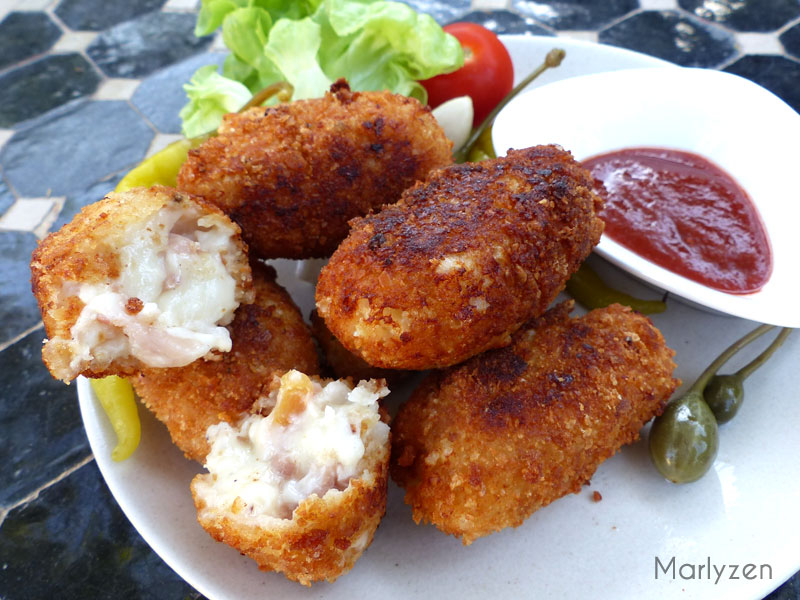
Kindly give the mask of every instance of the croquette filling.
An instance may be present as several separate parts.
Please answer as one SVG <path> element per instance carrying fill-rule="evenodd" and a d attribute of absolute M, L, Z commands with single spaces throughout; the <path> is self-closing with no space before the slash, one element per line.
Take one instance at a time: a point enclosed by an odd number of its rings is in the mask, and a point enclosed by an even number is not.
<path fill-rule="evenodd" d="M 227 269 L 237 250 L 232 238 L 235 234 L 234 226 L 216 215 L 203 215 L 197 206 L 166 206 L 140 228 L 132 228 L 127 232 L 119 251 L 121 275 L 109 284 L 69 284 L 63 293 L 78 296 L 85 305 L 71 331 L 73 356 L 71 367 L 75 370 L 90 360 L 105 366 L 118 358 L 132 356 L 151 367 L 177 367 L 186 365 L 214 351 L 229 352 L 231 345 L 230 334 L 224 326 L 230 322 L 237 307 L 237 282 Z"/>
<path fill-rule="evenodd" d="M 295 371 L 289 371 L 281 380 L 281 388 L 272 395 L 276 405 L 267 417 L 257 414 L 250 415 L 234 427 L 227 423 L 221 423 L 210 427 L 207 434 L 211 449 L 205 463 L 211 475 L 203 479 L 196 490 L 210 507 L 246 516 L 261 516 L 290 519 L 295 508 L 310 495 L 321 497 L 331 490 L 345 491 L 352 479 L 364 473 L 368 450 L 377 444 L 383 448 L 388 441 L 389 427 L 379 419 L 378 399 L 388 393 L 388 389 L 371 380 L 361 382 L 353 389 L 344 381 L 334 381 L 322 385 Z"/>

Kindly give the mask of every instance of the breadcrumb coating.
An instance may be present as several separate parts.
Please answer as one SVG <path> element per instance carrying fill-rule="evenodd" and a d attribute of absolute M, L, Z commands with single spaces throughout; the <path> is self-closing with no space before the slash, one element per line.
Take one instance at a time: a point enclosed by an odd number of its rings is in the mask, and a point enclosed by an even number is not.
<path fill-rule="evenodd" d="M 188 458 L 203 463 L 210 447 L 205 434 L 208 427 L 222 421 L 232 423 L 248 412 L 255 403 L 268 397 L 274 377 L 294 368 L 312 376 L 319 373 L 317 352 L 309 329 L 288 293 L 275 281 L 276 275 L 274 268 L 257 261 L 251 261 L 255 298 L 254 303 L 238 307 L 230 329 L 233 349 L 215 361 L 196 361 L 184 367 L 167 369 L 146 368 L 131 380 L 137 393 L 143 402 L 168 429 L 173 442 Z"/>
<path fill-rule="evenodd" d="M 569 319 L 572 301 L 561 304 L 516 332 L 511 346 L 482 354 L 461 365 L 431 374 L 404 404 L 392 424 L 392 478 L 406 490 L 405 501 L 412 506 L 414 521 L 430 522 L 444 532 L 461 538 L 464 544 L 507 527 L 518 527 L 532 512 L 569 493 L 577 493 L 600 465 L 623 445 L 637 440 L 641 426 L 661 412 L 679 381 L 673 378 L 673 352 L 648 318 L 619 305 L 593 310 L 585 316 Z"/>
<path fill-rule="evenodd" d="M 348 220 L 398 199 L 402 191 L 427 175 L 429 170 L 452 163 L 452 145 L 428 109 L 414 99 L 387 92 L 352 92 L 343 80 L 338 80 L 324 97 L 299 101 L 268 108 L 252 108 L 243 113 L 226 115 L 217 135 L 191 151 L 178 176 L 178 188 L 205 197 L 226 211 L 242 228 L 244 238 L 254 253 L 263 258 L 305 258 L 329 256 L 348 232 Z"/>
<path fill-rule="evenodd" d="M 239 227 L 214 205 L 200 198 L 160 186 L 113 193 L 81 210 L 72 221 L 43 240 L 31 256 L 32 290 L 38 301 L 48 338 L 43 348 L 43 360 L 54 377 L 68 382 L 81 374 L 92 378 L 113 375 L 127 376 L 154 362 L 189 361 L 204 355 L 209 358 L 229 342 L 223 326 L 230 322 L 237 304 L 252 302 L 253 292 L 246 245 L 241 240 Z M 179 297 L 189 286 L 194 300 Z M 192 292 L 204 289 L 202 297 Z"/>
<path fill-rule="evenodd" d="M 321 271 L 316 290 L 317 310 L 332 333 L 346 348 L 376 367 L 419 370 L 451 366 L 486 350 L 507 345 L 514 331 L 529 319 L 544 312 L 600 238 L 604 225 L 597 215 L 602 200 L 594 194 L 591 176 L 564 150 L 555 146 L 539 146 L 507 153 L 506 157 L 474 164 L 455 165 L 435 172 L 425 181 L 404 192 L 400 201 L 376 214 L 353 220 L 351 232 Z"/>
<path fill-rule="evenodd" d="M 322 484 L 327 491 L 313 493 L 303 498 L 287 516 L 264 514 L 264 507 L 253 503 L 252 498 L 275 498 L 274 491 L 264 491 L 263 481 L 281 478 L 293 479 L 302 476 L 302 481 L 278 482 L 292 493 L 314 474 L 306 474 L 300 466 L 292 462 L 296 457 L 295 451 L 278 451 L 273 458 L 259 456 L 259 445 L 281 444 L 280 437 L 295 427 L 305 427 L 308 393 L 319 393 L 320 388 L 343 383 L 311 379 L 295 372 L 289 372 L 281 378 L 274 409 L 266 419 L 273 423 L 251 418 L 236 440 L 253 440 L 249 450 L 237 449 L 216 462 L 224 469 L 233 461 L 240 461 L 244 466 L 226 474 L 213 471 L 196 476 L 191 487 L 200 523 L 212 537 L 231 546 L 256 561 L 261 569 L 283 572 L 287 578 L 308 585 L 316 581 L 333 581 L 351 568 L 371 542 L 386 508 L 386 501 L 390 447 L 388 427 L 378 417 L 377 398 L 388 393 L 380 381 L 363 382 L 349 393 L 361 396 L 361 408 L 355 409 L 361 424 L 351 422 L 350 431 L 363 442 L 364 454 L 355 467 L 355 476 L 344 482 Z M 221 447 L 230 437 L 217 439 L 209 459 L 226 449 Z M 315 422 L 331 420 L 336 410 L 329 407 Z M 326 467 L 329 473 L 339 473 L 348 467 L 331 463 Z M 301 440 L 311 439 L 312 443 L 320 442 L 319 436 L 313 432 Z M 249 477 L 249 468 L 263 473 L 257 479 Z M 258 439 L 263 432 L 269 433 L 269 439 Z M 297 438 L 291 438 L 287 443 L 297 444 Z M 325 455 L 320 455 L 319 460 L 326 462 Z"/>
<path fill-rule="evenodd" d="M 391 384 L 404 380 L 411 372 L 373 367 L 346 349 L 327 328 L 315 309 L 311 314 L 311 326 L 313 335 L 320 347 L 326 366 L 330 368 L 335 376 L 339 378 L 351 377 L 355 381 L 374 379 L 384 379 Z"/>

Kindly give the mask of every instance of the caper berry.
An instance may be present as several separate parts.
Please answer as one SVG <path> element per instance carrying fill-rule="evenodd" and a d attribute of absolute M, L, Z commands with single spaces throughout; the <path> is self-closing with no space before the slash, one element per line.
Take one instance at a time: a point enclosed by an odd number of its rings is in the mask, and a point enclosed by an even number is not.
<path fill-rule="evenodd" d="M 743 378 L 737 374 L 715 375 L 703 391 L 704 399 L 716 417 L 718 424 L 728 423 L 736 414 L 744 399 Z"/>
<path fill-rule="evenodd" d="M 663 476 L 674 483 L 685 483 L 695 481 L 704 475 L 713 464 L 718 448 L 718 430 L 716 418 L 699 392 L 692 392 L 668 404 L 663 414 L 654 420 L 649 436 L 649 448 L 652 461 Z"/>

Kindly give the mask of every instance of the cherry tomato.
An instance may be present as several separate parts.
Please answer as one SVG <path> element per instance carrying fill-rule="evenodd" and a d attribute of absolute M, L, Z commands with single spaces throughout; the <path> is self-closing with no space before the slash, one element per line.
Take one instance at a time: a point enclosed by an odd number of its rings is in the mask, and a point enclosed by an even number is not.
<path fill-rule="evenodd" d="M 464 66 L 454 72 L 437 76 L 421 82 L 428 92 L 428 103 L 433 108 L 452 98 L 467 95 L 472 98 L 474 107 L 473 127 L 479 125 L 491 111 L 513 88 L 513 67 L 511 58 L 505 46 L 493 32 L 478 24 L 464 22 L 446 25 L 443 29 L 458 39 L 464 51 L 465 59 Z"/>

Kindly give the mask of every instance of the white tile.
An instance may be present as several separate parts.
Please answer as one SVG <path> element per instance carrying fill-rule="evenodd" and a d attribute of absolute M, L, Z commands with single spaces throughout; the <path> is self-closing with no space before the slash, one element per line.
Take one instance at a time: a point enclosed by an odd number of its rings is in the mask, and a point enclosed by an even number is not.
<path fill-rule="evenodd" d="M 13 11 L 42 11 L 54 4 L 55 0 L 0 0 L 0 14 L 3 15 Z"/>
<path fill-rule="evenodd" d="M 85 51 L 93 40 L 97 37 L 98 32 L 80 32 L 66 31 L 52 48 L 51 52 L 78 52 Z"/>
<path fill-rule="evenodd" d="M 598 33 L 593 31 L 586 31 L 574 30 L 572 31 L 559 31 L 558 34 L 559 37 L 566 37 L 572 39 L 597 43 L 598 41 Z"/>
<path fill-rule="evenodd" d="M 213 52 L 227 51 L 228 49 L 223 40 L 221 32 L 218 32 L 215 36 L 210 46 L 209 50 Z"/>
<path fill-rule="evenodd" d="M 679 8 L 678 1 L 676 0 L 640 0 L 640 6 L 642 10 L 650 10 L 654 11 L 659 10 L 675 10 Z"/>
<path fill-rule="evenodd" d="M 198 6 L 199 2 L 198 0 L 168 0 L 163 7 L 163 10 L 173 12 L 194 12 Z"/>
<path fill-rule="evenodd" d="M 13 136 L 14 131 L 10 129 L 0 129 L 0 150 L 4 146 L 7 141 Z"/>
<path fill-rule="evenodd" d="M 157 133 L 153 139 L 147 153 L 148 157 L 160 151 L 170 144 L 183 138 L 183 136 L 179 134 L 167 134 Z"/>
<path fill-rule="evenodd" d="M 96 100 L 129 100 L 132 96 L 141 81 L 136 79 L 114 78 L 109 78 L 102 82 L 98 87 L 93 96 Z"/>
<path fill-rule="evenodd" d="M 63 199 L 49 198 L 25 198 L 19 200 L 12 205 L 0 219 L 0 230 L 4 230 L 27 231 L 32 232 L 50 216 L 53 212 L 58 210 L 59 205 L 63 203 Z"/>
<path fill-rule="evenodd" d="M 54 202 L 54 206 L 44 217 L 39 224 L 33 231 L 38 239 L 42 239 L 49 234 L 54 223 L 61 212 L 65 201 L 65 197 L 56 197 L 51 198 Z"/>
<path fill-rule="evenodd" d="M 471 5 L 471 10 L 490 10 L 507 9 L 509 8 L 510 0 L 472 0 Z"/>
<path fill-rule="evenodd" d="M 781 44 L 776 35 L 763 33 L 735 33 L 735 37 L 737 44 L 742 52 L 746 54 L 783 54 L 783 49 Z"/>

